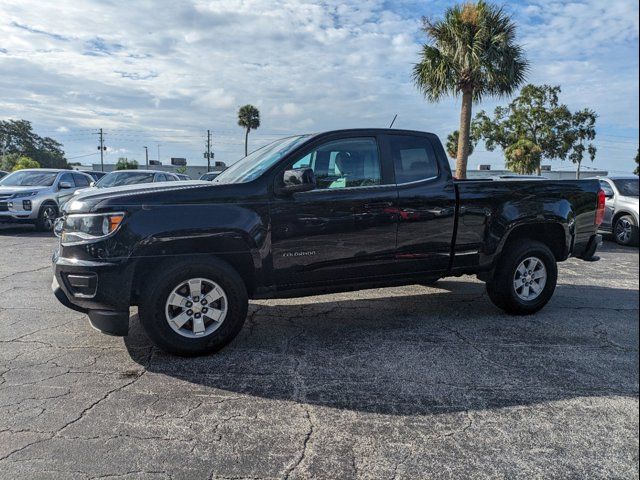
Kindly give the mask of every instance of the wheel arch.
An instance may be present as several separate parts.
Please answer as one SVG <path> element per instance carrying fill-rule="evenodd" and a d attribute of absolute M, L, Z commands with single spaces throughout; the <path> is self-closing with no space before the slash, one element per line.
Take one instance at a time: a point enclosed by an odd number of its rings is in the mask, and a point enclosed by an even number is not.
<path fill-rule="evenodd" d="M 563 261 L 569 256 L 569 245 L 567 227 L 559 222 L 531 222 L 518 225 L 511 229 L 505 237 L 496 257 L 499 258 L 506 249 L 515 242 L 526 239 L 538 241 L 546 245 L 552 252 L 557 261 Z"/>
<path fill-rule="evenodd" d="M 215 258 L 226 263 L 237 272 L 244 282 L 247 291 L 250 297 L 259 284 L 258 276 L 260 271 L 256 266 L 254 254 L 247 244 L 242 240 L 218 242 L 212 241 L 205 250 L 193 248 L 195 244 L 185 239 L 163 243 L 161 252 L 155 248 L 151 248 L 136 252 L 135 256 L 135 265 L 131 290 L 132 294 L 132 304 L 137 304 L 146 278 L 154 272 L 169 264 L 181 259 L 191 259 L 195 262 L 200 261 L 205 262 L 209 259 Z M 204 244 L 198 241 L 200 247 Z M 163 253 L 170 250 L 170 254 Z"/>

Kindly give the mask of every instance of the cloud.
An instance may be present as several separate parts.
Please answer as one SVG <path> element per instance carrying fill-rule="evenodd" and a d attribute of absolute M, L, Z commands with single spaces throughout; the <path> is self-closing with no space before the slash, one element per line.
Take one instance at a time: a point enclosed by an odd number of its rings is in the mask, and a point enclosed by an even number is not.
<path fill-rule="evenodd" d="M 0 117 L 27 118 L 44 133 L 61 139 L 69 156 L 95 150 L 94 128 L 104 128 L 110 148 L 140 151 L 140 146 L 160 143 L 166 156 L 183 156 L 202 163 L 203 136 L 207 129 L 214 131 L 216 159 L 231 162 L 243 154 L 243 132 L 236 124 L 237 107 L 250 102 L 261 109 L 262 126 L 249 137 L 254 148 L 278 135 L 304 131 L 366 126 L 386 127 L 397 112 L 396 127 L 433 131 L 443 137 L 458 126 L 460 99 L 452 98 L 435 105 L 426 102 L 412 85 L 410 73 L 424 39 L 419 28 L 421 15 L 439 16 L 450 3 L 440 0 L 432 2 L 364 0 L 360 1 L 250 0 L 163 2 L 160 9 L 157 3 L 103 2 L 4 0 L 0 6 L 0 36 L 4 39 L 0 51 Z M 532 0 L 525 3 L 509 3 L 506 8 L 519 22 L 519 35 L 532 62 L 531 82 L 563 85 L 562 99 L 575 109 L 589 106 L 599 112 L 598 129 L 603 141 L 596 164 L 620 166 L 635 154 L 638 132 L 638 3 L 624 0 L 559 2 L 548 0 Z M 500 153 L 488 153 L 479 147 L 471 158 L 472 167 L 480 163 L 503 164 Z M 506 99 L 487 99 L 474 109 L 491 110 Z M 55 132 L 62 123 L 69 132 Z M 618 141 L 604 135 L 622 135 Z"/>

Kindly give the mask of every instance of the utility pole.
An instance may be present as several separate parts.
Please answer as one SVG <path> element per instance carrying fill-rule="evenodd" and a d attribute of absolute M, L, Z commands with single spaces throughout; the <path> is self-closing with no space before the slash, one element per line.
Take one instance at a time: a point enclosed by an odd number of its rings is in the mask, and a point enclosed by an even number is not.
<path fill-rule="evenodd" d="M 211 152 L 211 134 L 210 130 L 207 130 L 207 150 L 204 155 L 205 158 L 207 158 L 207 171 L 208 173 L 211 169 L 211 159 L 214 158 L 214 153 Z"/>
<path fill-rule="evenodd" d="M 158 142 L 157 147 L 157 158 L 159 164 L 160 162 L 160 145 Z"/>
<path fill-rule="evenodd" d="M 100 152 L 101 166 L 101 171 L 105 172 L 104 171 L 104 160 L 103 156 L 105 149 L 106 151 L 106 146 L 104 146 L 104 141 L 103 136 L 104 136 L 102 127 L 101 129 L 100 127 L 99 132 L 99 134 L 98 132 L 100 145 L 97 147 Z"/>
<path fill-rule="evenodd" d="M 144 146 L 145 152 L 145 164 L 148 170 L 149 164 L 148 151 L 148 147 L 146 146 Z"/>

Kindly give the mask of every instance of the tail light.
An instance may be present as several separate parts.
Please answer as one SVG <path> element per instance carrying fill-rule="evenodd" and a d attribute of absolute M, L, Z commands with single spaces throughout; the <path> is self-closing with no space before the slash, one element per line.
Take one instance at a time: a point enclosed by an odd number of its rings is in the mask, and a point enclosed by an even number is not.
<path fill-rule="evenodd" d="M 604 218 L 605 210 L 605 206 L 606 198 L 604 190 L 600 189 L 598 193 L 597 204 L 595 219 L 595 225 L 600 226 Z"/>

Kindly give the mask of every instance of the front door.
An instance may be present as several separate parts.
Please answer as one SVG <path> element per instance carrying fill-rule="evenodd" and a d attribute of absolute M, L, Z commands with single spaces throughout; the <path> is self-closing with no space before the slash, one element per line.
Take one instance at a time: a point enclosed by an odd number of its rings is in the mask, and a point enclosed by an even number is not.
<path fill-rule="evenodd" d="M 381 265 L 393 263 L 396 244 L 396 219 L 397 193 L 388 169 L 383 166 L 376 136 L 350 136 L 346 138 L 336 138 L 311 146 L 282 168 L 310 168 L 314 170 L 317 186 L 315 190 L 282 197 L 275 197 L 271 205 L 273 271 L 275 284 L 285 288 L 306 284 L 332 283 L 379 274 Z"/>

